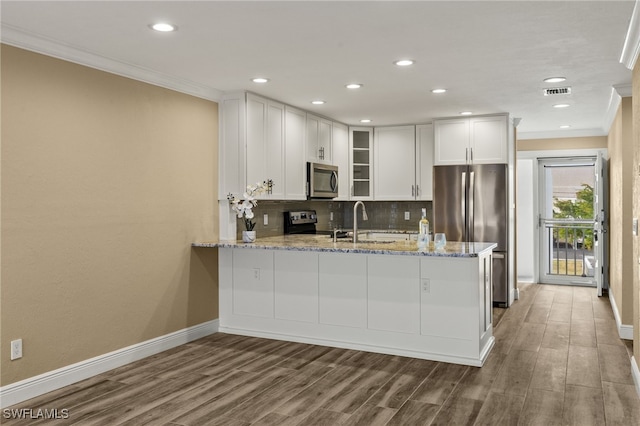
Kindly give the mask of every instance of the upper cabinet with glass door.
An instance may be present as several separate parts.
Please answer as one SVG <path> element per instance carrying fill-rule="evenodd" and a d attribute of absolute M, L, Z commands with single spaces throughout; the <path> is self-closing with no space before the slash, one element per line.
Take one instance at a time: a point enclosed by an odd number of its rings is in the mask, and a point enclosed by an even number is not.
<path fill-rule="evenodd" d="M 351 166 L 350 170 L 351 198 L 356 200 L 361 199 L 365 200 L 372 199 L 373 193 L 373 176 L 372 172 L 373 140 L 373 128 L 361 127 L 351 127 L 349 130 L 350 162 Z"/>

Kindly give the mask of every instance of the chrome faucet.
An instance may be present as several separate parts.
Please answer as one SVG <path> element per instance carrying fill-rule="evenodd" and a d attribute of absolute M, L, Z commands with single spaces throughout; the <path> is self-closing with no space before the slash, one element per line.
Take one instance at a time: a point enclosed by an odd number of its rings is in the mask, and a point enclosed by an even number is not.
<path fill-rule="evenodd" d="M 362 206 L 362 216 L 364 221 L 368 220 L 368 219 L 365 206 L 363 202 L 361 201 L 357 201 L 354 206 L 353 223 L 353 242 L 357 244 L 357 228 L 358 230 L 357 221 L 357 209 L 359 205 Z"/>

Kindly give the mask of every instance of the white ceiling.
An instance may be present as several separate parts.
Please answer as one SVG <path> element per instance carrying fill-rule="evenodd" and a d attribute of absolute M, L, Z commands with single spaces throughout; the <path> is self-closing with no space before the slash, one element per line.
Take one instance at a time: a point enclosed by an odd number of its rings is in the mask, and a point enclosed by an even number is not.
<path fill-rule="evenodd" d="M 630 85 L 632 72 L 619 62 L 634 5 L 634 1 L 417 1 L 409 2 L 387 1 L 324 2 L 119 1 L 31 2 L 1 1 L 2 42 L 109 70 L 140 77 L 172 88 L 187 87 L 205 97 L 217 99 L 223 91 L 248 90 L 356 126 L 361 118 L 372 118 L 372 125 L 384 125 L 427 122 L 436 117 L 456 116 L 467 109 L 477 114 L 508 112 L 523 119 L 518 127 L 520 138 L 607 134 L 613 85 Z M 149 30 L 148 25 L 160 20 L 177 24 L 180 30 L 166 35 Z M 543 97 L 542 88 L 570 85 L 573 93 L 567 96 Z M 408 56 L 417 62 L 410 68 L 397 68 L 392 61 Z M 551 76 L 566 76 L 566 83 L 548 84 L 541 80 Z M 271 82 L 262 86 L 249 81 L 254 76 L 267 76 Z M 352 81 L 365 85 L 356 92 L 343 87 Z M 434 95 L 429 91 L 437 86 L 449 89 L 445 95 Z M 555 103 L 569 103 L 572 107 L 561 109 L 551 108 Z M 312 99 L 325 99 L 325 106 L 310 105 Z M 564 123 L 572 126 L 570 130 L 558 130 Z"/>

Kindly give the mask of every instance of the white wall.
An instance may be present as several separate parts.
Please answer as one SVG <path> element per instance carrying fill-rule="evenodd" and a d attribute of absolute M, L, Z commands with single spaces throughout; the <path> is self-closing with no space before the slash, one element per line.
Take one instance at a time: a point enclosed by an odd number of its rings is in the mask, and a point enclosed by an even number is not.
<path fill-rule="evenodd" d="M 534 202 L 535 198 L 533 188 L 537 187 L 534 183 L 534 169 L 536 161 L 533 159 L 517 159 L 517 233 L 518 237 L 517 246 L 517 262 L 518 282 L 534 282 L 535 272 L 535 212 L 536 210 Z"/>

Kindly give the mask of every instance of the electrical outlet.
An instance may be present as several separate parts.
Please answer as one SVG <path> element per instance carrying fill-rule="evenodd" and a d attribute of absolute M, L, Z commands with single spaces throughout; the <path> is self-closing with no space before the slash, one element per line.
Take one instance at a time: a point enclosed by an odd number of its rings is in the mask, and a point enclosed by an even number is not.
<path fill-rule="evenodd" d="M 19 339 L 11 341 L 11 355 L 10 359 L 12 360 L 16 360 L 17 359 L 22 358 L 22 339 Z"/>
<path fill-rule="evenodd" d="M 254 279 L 256 280 L 260 280 L 260 270 L 259 268 L 255 268 L 253 269 L 254 273 Z"/>
<path fill-rule="evenodd" d="M 633 236 L 638 236 L 638 220 L 637 218 L 633 218 L 632 223 L 632 230 Z"/>
<path fill-rule="evenodd" d="M 334 215 L 333 217 L 333 212 L 330 212 L 330 221 L 333 221 Z"/>
<path fill-rule="evenodd" d="M 410 220 L 410 213 L 409 211 L 405 211 L 404 214 L 404 219 L 406 220 Z"/>
<path fill-rule="evenodd" d="M 268 215 L 266 212 L 263 216 L 263 225 L 267 226 L 269 221 L 268 219 Z"/>
<path fill-rule="evenodd" d="M 428 279 L 422 279 L 422 291 L 425 293 L 430 293 L 430 280 Z"/>

